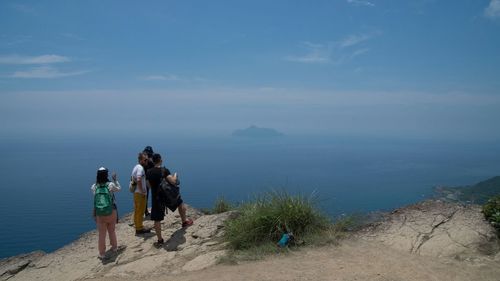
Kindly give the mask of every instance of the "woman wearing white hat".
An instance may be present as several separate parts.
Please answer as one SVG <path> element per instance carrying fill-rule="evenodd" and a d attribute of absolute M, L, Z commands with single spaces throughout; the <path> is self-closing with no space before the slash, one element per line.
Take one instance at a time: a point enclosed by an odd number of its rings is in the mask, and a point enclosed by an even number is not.
<path fill-rule="evenodd" d="M 115 199 L 114 192 L 120 191 L 121 187 L 117 180 L 116 173 L 113 172 L 112 177 L 112 183 L 108 178 L 108 169 L 102 167 L 97 170 L 96 183 L 92 185 L 91 189 L 94 195 L 94 204 L 93 215 L 97 225 L 98 233 L 98 241 L 99 257 L 101 260 L 105 258 L 106 248 L 106 233 L 108 233 L 112 251 L 116 252 L 118 249 L 115 228 L 117 220 L 117 209 Z"/>

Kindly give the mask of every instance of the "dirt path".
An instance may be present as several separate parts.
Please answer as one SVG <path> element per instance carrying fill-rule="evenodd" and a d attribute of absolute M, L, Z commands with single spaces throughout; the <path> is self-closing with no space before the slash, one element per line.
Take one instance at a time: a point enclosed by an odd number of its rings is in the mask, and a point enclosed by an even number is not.
<path fill-rule="evenodd" d="M 171 269 L 165 269 L 165 273 L 155 272 L 154 276 L 145 275 L 142 281 L 174 280 L 178 281 L 189 280 L 215 280 L 219 281 L 252 280 L 339 280 L 394 281 L 398 280 L 413 281 L 419 280 L 426 281 L 443 281 L 500 280 L 500 262 L 487 261 L 482 263 L 462 262 L 453 260 L 419 256 L 386 247 L 380 243 L 355 240 L 346 240 L 339 246 L 333 246 L 300 250 L 285 256 L 274 256 L 261 261 L 243 263 L 236 265 L 218 265 L 199 271 L 183 273 L 182 275 L 166 275 Z M 128 280 L 122 278 L 118 279 L 107 278 L 101 280 Z"/>

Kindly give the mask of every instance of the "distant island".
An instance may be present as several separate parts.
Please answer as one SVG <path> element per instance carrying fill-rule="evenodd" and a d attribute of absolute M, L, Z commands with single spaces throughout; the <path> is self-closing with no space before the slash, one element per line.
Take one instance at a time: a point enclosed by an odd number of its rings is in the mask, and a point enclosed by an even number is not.
<path fill-rule="evenodd" d="M 284 136 L 284 134 L 274 129 L 270 128 L 260 128 L 254 125 L 251 126 L 245 129 L 241 129 L 235 130 L 232 134 L 232 136 L 239 137 L 261 138 L 262 137 L 277 137 Z"/>

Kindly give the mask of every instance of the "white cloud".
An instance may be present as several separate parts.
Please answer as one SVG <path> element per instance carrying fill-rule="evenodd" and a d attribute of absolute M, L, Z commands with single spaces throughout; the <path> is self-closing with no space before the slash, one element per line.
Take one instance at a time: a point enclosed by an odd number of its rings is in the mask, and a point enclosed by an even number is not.
<path fill-rule="evenodd" d="M 500 0 L 491 0 L 490 4 L 489 5 L 485 10 L 484 12 L 485 16 L 492 19 L 499 18 L 500 18 Z"/>
<path fill-rule="evenodd" d="M 54 55 L 29 56 L 10 55 L 6 56 L 0 56 L 0 64 L 17 64 L 21 65 L 28 64 L 47 64 L 58 63 L 69 62 L 72 60 L 69 58 L 64 56 Z"/>
<path fill-rule="evenodd" d="M 353 46 L 356 46 L 379 35 L 381 32 L 378 31 L 367 34 L 353 34 L 337 42 L 322 44 L 317 44 L 309 42 L 303 42 L 302 45 L 307 51 L 304 55 L 298 56 L 288 56 L 283 59 L 285 60 L 295 62 L 313 64 L 324 64 L 331 63 L 339 65 L 349 61 L 360 55 L 367 53 L 370 49 L 368 48 L 358 48 L 354 50 Z"/>
<path fill-rule="evenodd" d="M 356 6 L 366 6 L 373 7 L 376 5 L 373 3 L 368 1 L 360 0 L 347 0 L 348 3 Z"/>
<path fill-rule="evenodd" d="M 142 80 L 151 81 L 179 81 L 184 80 L 179 77 L 180 76 L 169 74 L 165 75 L 151 75 L 141 78 Z"/>
<path fill-rule="evenodd" d="M 8 77 L 15 78 L 40 78 L 44 79 L 59 78 L 79 75 L 84 74 L 90 72 L 88 71 L 63 72 L 62 72 L 55 68 L 50 66 L 43 66 L 39 67 L 35 67 L 30 69 L 26 71 L 17 71 Z"/>
<path fill-rule="evenodd" d="M 369 52 L 370 49 L 369 48 L 365 48 L 363 49 L 355 50 L 354 52 L 350 54 L 350 59 L 351 59 L 364 54 L 368 52 Z"/>
<path fill-rule="evenodd" d="M 349 36 L 344 39 L 339 43 L 339 47 L 342 48 L 350 47 L 356 45 L 373 38 L 379 34 L 379 32 L 373 32 L 375 33 L 365 34 L 354 34 Z"/>
<path fill-rule="evenodd" d="M 212 82 L 214 81 L 203 77 L 183 77 L 178 75 L 172 74 L 154 74 L 152 75 L 151 75 L 139 77 L 137 79 L 145 81 L 169 81 L 174 82 L 193 83 L 205 83 Z"/>
<path fill-rule="evenodd" d="M 0 64 L 21 65 L 42 65 L 40 66 L 36 66 L 28 69 L 15 71 L 13 74 L 6 76 L 12 78 L 41 78 L 45 79 L 58 78 L 73 76 L 84 74 L 90 71 L 77 71 L 67 72 L 61 71 L 55 67 L 51 66 L 51 64 L 72 62 L 70 58 L 64 56 L 49 54 L 50 55 L 32 56 L 8 55 L 0 56 Z"/>
<path fill-rule="evenodd" d="M 303 45 L 307 51 L 305 55 L 299 56 L 289 56 L 285 57 L 285 60 L 290 61 L 304 63 L 328 63 L 332 60 L 330 59 L 331 53 L 331 49 L 329 45 L 314 44 L 309 42 L 304 42 Z"/>

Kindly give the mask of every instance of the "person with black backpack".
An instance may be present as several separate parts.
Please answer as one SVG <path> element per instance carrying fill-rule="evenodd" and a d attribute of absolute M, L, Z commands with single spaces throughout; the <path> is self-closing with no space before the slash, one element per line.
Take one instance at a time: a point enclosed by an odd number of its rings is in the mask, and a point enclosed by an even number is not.
<path fill-rule="evenodd" d="M 156 153 L 153 156 L 154 167 L 148 170 L 147 178 L 151 189 L 152 201 L 151 218 L 154 222 L 155 231 L 158 240 L 154 243 L 156 247 L 161 247 L 164 242 L 161 232 L 161 221 L 163 221 L 168 207 L 173 213 L 177 208 L 181 219 L 181 224 L 183 228 L 193 225 L 193 221 L 186 216 L 187 209 L 180 195 L 178 186 L 177 185 L 177 174 L 171 175 L 169 170 L 162 166 L 162 159 L 160 154 Z M 166 182 L 175 189 L 174 196 L 163 188 Z"/>
<path fill-rule="evenodd" d="M 112 182 L 108 180 L 108 169 L 102 167 L 97 170 L 96 183 L 91 186 L 91 189 L 94 195 L 94 202 L 93 217 L 96 222 L 98 231 L 98 241 L 99 259 L 105 259 L 106 249 L 106 233 L 108 233 L 111 246 L 111 251 L 117 252 L 118 250 L 115 228 L 117 221 L 117 207 L 114 192 L 120 191 L 121 187 L 117 179 L 116 173 L 113 172 L 112 177 Z"/>

